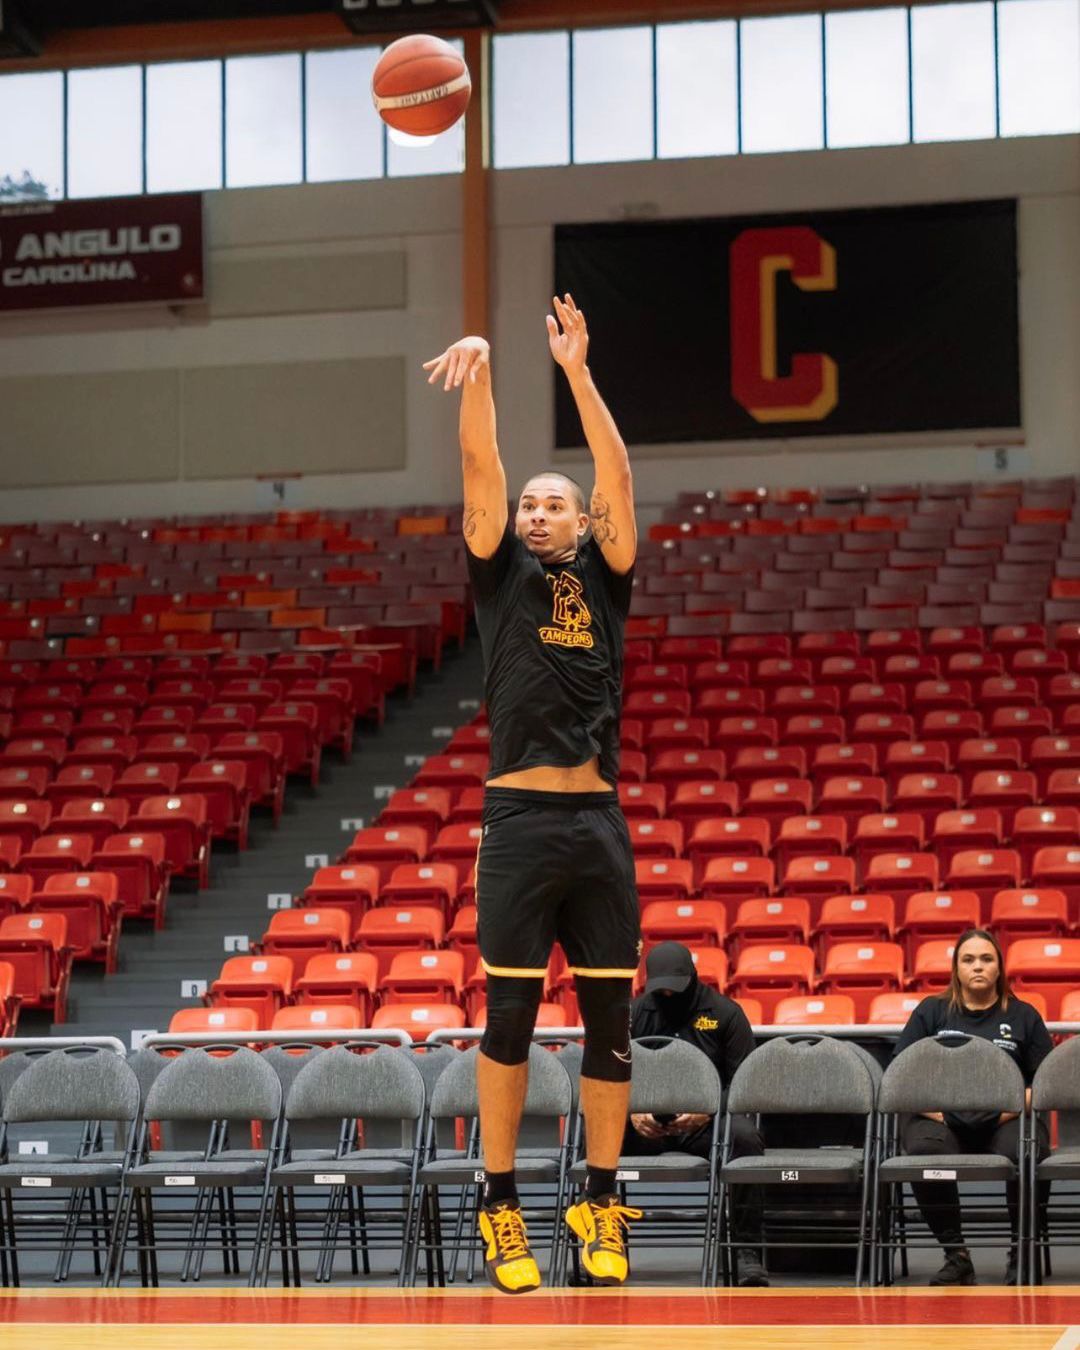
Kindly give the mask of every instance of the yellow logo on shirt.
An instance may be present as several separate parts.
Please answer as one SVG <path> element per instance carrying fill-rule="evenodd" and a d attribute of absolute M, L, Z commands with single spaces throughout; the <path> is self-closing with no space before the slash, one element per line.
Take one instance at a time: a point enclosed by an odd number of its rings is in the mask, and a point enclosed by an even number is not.
<path fill-rule="evenodd" d="M 553 626 L 538 629 L 540 638 L 543 643 L 573 647 L 593 648 L 593 635 L 587 631 L 593 618 L 584 600 L 582 582 L 570 572 L 563 572 L 556 576 L 548 575 L 553 588 Z"/>
<path fill-rule="evenodd" d="M 718 1019 L 702 1014 L 697 1018 L 693 1024 L 693 1029 L 697 1031 L 714 1031 L 718 1029 Z"/>

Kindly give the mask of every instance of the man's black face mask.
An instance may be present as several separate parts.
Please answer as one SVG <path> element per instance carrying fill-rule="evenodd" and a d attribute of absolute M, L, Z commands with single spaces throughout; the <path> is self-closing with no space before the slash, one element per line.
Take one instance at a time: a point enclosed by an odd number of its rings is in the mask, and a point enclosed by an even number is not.
<path fill-rule="evenodd" d="M 659 993 L 656 998 L 656 1005 L 663 1020 L 671 1026 L 678 1026 L 683 1024 L 688 1016 L 696 995 L 698 981 L 695 973 L 684 991 Z"/>

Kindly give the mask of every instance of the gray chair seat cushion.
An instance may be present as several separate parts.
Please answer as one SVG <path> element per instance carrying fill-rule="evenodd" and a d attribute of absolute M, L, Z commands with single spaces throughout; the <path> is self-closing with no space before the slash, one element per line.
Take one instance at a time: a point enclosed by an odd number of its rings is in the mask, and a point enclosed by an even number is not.
<path fill-rule="evenodd" d="M 771 1174 L 781 1172 L 798 1173 L 798 1176 L 776 1177 L 777 1182 L 812 1180 L 823 1181 L 837 1176 L 857 1179 L 862 1174 L 863 1150 L 851 1147 L 796 1149 L 767 1149 L 763 1155 L 740 1156 L 729 1161 L 721 1170 L 721 1179 L 736 1182 L 744 1181 L 767 1182 Z"/>
<path fill-rule="evenodd" d="M 879 1177 L 884 1182 L 898 1180 L 951 1180 L 955 1179 L 976 1180 L 1013 1180 L 1017 1174 L 1016 1165 L 1004 1155 L 978 1154 L 897 1155 L 882 1161 L 879 1170 Z M 956 1177 L 926 1174 L 956 1172 Z"/>
<path fill-rule="evenodd" d="M 197 1182 L 210 1185 L 232 1185 L 261 1184 L 265 1175 L 266 1153 L 258 1157 L 250 1156 L 204 1161 L 200 1159 L 151 1161 L 129 1169 L 127 1177 L 128 1184 L 138 1186 L 159 1186 L 170 1189 L 185 1190 L 183 1183 L 168 1184 L 166 1177 L 195 1177 Z"/>
<path fill-rule="evenodd" d="M 482 1162 L 476 1159 L 448 1158 L 441 1157 L 428 1163 L 421 1168 L 419 1178 L 422 1183 L 446 1185 L 472 1185 L 483 1168 Z M 550 1156 L 531 1157 L 518 1154 L 515 1160 L 515 1171 L 518 1184 L 525 1184 L 557 1180 L 559 1172 L 558 1160 Z"/>
<path fill-rule="evenodd" d="M 664 1180 L 668 1181 L 706 1179 L 709 1174 L 709 1163 L 693 1154 L 673 1151 L 656 1156 L 646 1155 L 619 1157 L 617 1172 L 628 1174 L 624 1180 Z M 570 1178 L 576 1182 L 584 1181 L 586 1173 L 586 1162 L 582 1159 L 570 1169 Z"/>
<path fill-rule="evenodd" d="M 1080 1178 L 1080 1147 L 1070 1147 L 1057 1150 L 1037 1165 L 1037 1174 L 1038 1179 L 1071 1179 Z"/>
<path fill-rule="evenodd" d="M 408 1185 L 411 1174 L 411 1156 L 403 1159 L 352 1156 L 344 1159 L 331 1159 L 314 1162 L 310 1160 L 291 1161 L 276 1168 L 270 1174 L 274 1185 L 314 1185 L 325 1186 L 338 1184 L 361 1185 Z M 344 1177 L 345 1183 L 334 1181 L 315 1181 L 316 1177 Z"/>
<path fill-rule="evenodd" d="M 35 1190 L 43 1192 L 51 1188 L 46 1186 L 22 1188 L 22 1178 L 49 1179 L 58 1188 L 111 1186 L 118 1183 L 122 1169 L 120 1163 L 101 1162 L 97 1160 L 83 1162 L 50 1160 L 46 1162 L 39 1156 L 20 1163 L 11 1163 L 0 1165 L 0 1189 L 24 1189 L 29 1193 Z"/>

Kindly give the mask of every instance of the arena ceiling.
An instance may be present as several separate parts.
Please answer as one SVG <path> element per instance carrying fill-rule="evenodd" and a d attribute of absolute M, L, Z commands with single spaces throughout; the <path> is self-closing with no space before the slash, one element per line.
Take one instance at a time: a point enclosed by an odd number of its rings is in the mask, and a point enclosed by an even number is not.
<path fill-rule="evenodd" d="M 43 65 L 73 65 L 218 55 L 242 51 L 270 51 L 301 47 L 333 46 L 355 41 L 357 32 L 369 36 L 493 21 L 498 31 L 779 13 L 811 9 L 848 9 L 885 5 L 896 0 L 0 0 L 0 69 L 25 69 Z"/>

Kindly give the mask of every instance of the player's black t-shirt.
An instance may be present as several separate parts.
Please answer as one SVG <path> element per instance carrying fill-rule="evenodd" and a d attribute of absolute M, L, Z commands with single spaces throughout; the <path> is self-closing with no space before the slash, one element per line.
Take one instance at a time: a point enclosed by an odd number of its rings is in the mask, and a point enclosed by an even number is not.
<path fill-rule="evenodd" d="M 613 573 L 593 539 L 584 542 L 571 562 L 546 566 L 518 538 L 510 521 L 495 553 L 487 560 L 466 551 L 485 663 L 485 693 L 490 729 L 490 778 L 536 766 L 575 767 L 598 756 L 600 777 L 614 786 L 618 776 L 624 628 L 630 601 L 633 569 L 625 574 Z"/>

